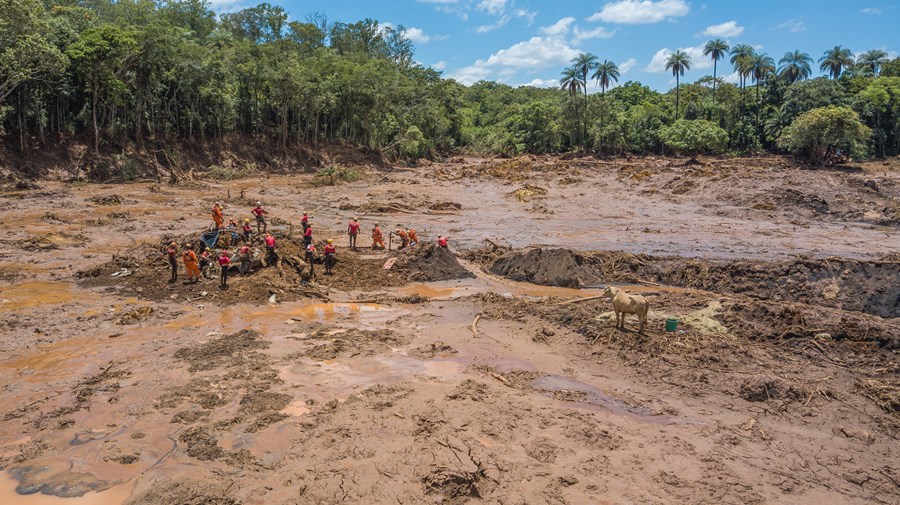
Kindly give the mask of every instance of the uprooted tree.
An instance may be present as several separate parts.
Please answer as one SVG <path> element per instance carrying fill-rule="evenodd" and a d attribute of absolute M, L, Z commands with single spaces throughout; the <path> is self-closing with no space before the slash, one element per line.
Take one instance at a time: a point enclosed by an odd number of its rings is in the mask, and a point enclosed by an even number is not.
<path fill-rule="evenodd" d="M 850 108 L 838 106 L 829 106 L 811 110 L 800 115 L 785 129 L 779 141 L 780 147 L 806 157 L 816 164 L 821 164 L 832 160 L 839 153 L 855 157 L 865 154 L 866 142 L 871 138 L 871 129 L 861 123 L 859 115 Z"/>

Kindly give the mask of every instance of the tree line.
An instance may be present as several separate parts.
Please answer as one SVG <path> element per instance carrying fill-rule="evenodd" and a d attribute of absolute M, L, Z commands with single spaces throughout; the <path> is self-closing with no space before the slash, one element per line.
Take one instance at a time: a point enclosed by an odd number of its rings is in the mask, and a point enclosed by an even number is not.
<path fill-rule="evenodd" d="M 466 149 L 484 153 L 552 153 L 579 149 L 604 155 L 682 151 L 688 154 L 795 151 L 821 162 L 834 155 L 891 156 L 900 152 L 900 59 L 889 60 L 886 53 L 876 50 L 856 56 L 839 46 L 825 52 L 817 63 L 827 77 L 812 78 L 813 59 L 801 50 L 786 53 L 778 62 L 748 45 L 712 40 L 703 51 L 713 64 L 713 74 L 688 84 L 680 80 L 695 62 L 683 51 L 672 52 L 665 65 L 677 82 L 674 89 L 662 94 L 636 82 L 617 83 L 621 76 L 616 64 L 584 52 L 562 72 L 559 88 L 514 87 L 484 80 L 467 87 L 415 62 L 413 46 L 402 26 L 387 26 L 369 18 L 355 23 L 331 22 L 323 14 L 310 14 L 302 21 L 292 21 L 281 7 L 265 3 L 236 12 L 217 16 L 205 0 L 0 0 L 0 135 L 23 153 L 74 140 L 86 142 L 96 157 L 105 152 L 152 149 L 176 144 L 214 150 L 236 141 L 270 146 L 277 152 L 287 152 L 328 142 L 341 142 L 394 157 L 412 159 Z M 738 83 L 724 82 L 718 71 L 726 59 L 732 65 Z M 592 81 L 601 92 L 588 93 Z"/>

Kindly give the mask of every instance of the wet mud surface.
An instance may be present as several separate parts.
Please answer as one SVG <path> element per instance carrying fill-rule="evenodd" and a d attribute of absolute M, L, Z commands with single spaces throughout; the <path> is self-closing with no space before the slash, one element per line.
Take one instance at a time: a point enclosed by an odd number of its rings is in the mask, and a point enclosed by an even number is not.
<path fill-rule="evenodd" d="M 897 503 L 900 498 L 900 334 L 896 205 L 900 178 L 895 171 L 812 171 L 778 158 L 715 160 L 687 168 L 672 160 L 604 161 L 556 158 L 464 159 L 426 166 L 372 171 L 356 183 L 313 189 L 309 175 L 174 186 L 147 184 L 84 186 L 44 181 L 35 189 L 11 189 L 0 196 L 16 223 L 0 255 L 0 503 L 140 504 L 461 503 Z M 221 200 L 228 216 L 243 217 L 258 199 L 268 208 L 282 263 L 231 276 L 229 290 L 218 290 L 217 272 L 197 284 L 169 283 L 162 244 L 195 236 L 209 224 L 208 208 Z M 310 212 L 318 243 L 330 238 L 338 245 L 338 264 L 330 277 L 318 263 L 315 277 L 290 260 L 299 254 L 299 216 Z M 646 335 L 638 335 L 634 315 L 617 331 L 610 301 L 596 298 L 610 282 L 646 298 L 650 305 Z M 376 221 L 386 230 L 415 227 L 423 244 L 410 250 L 371 251 L 368 231 Z M 357 215 L 364 225 L 358 252 L 347 250 L 346 220 Z M 450 252 L 432 246 L 438 234 L 451 236 Z M 668 319 L 678 319 L 677 332 L 663 331 Z"/>

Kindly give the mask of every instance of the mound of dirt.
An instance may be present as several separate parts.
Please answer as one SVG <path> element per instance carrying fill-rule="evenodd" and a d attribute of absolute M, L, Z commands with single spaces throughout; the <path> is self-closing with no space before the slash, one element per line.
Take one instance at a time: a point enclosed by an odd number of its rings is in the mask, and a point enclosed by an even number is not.
<path fill-rule="evenodd" d="M 439 247 L 432 243 L 421 243 L 415 247 L 407 249 L 401 254 L 396 266 L 397 270 L 401 272 L 410 280 L 430 282 L 452 280 L 468 278 L 472 278 L 476 276 L 460 264 L 457 259 L 448 249 Z"/>
<path fill-rule="evenodd" d="M 857 311 L 889 318 L 900 317 L 900 271 L 900 261 L 888 257 L 874 262 L 835 258 L 823 259 L 800 258 L 779 262 L 730 261 L 637 255 L 617 252 L 601 252 L 579 253 L 563 249 L 531 249 L 505 253 L 486 266 L 489 272 L 515 280 L 547 285 L 573 287 L 610 283 L 632 283 L 647 281 L 673 286 L 718 292 L 744 294 L 768 300 L 785 300 Z"/>
<path fill-rule="evenodd" d="M 325 275 L 321 252 L 317 256 L 312 274 L 305 260 L 305 248 L 301 240 L 290 237 L 284 232 L 273 230 L 278 258 L 274 265 L 266 265 L 264 247 L 259 242 L 252 245 L 251 273 L 243 276 L 238 273 L 239 262 L 233 256 L 227 290 L 219 290 L 219 268 L 215 261 L 198 283 L 190 284 L 182 282 L 186 278 L 184 263 L 178 257 L 178 282 L 169 282 L 170 273 L 165 251 L 171 241 L 180 244 L 197 243 L 201 233 L 179 236 L 165 235 L 155 244 L 143 244 L 99 266 L 78 272 L 79 284 L 85 287 L 101 287 L 155 301 L 187 300 L 224 305 L 239 303 L 269 304 L 274 294 L 276 303 L 312 297 L 326 300 L 328 288 L 342 290 L 369 289 L 373 286 L 386 287 L 400 286 L 408 282 L 407 276 L 383 269 L 385 258 L 374 258 L 339 248 L 333 274 Z M 226 234 L 221 234 L 217 246 L 227 248 L 234 256 L 236 252 Z M 324 249 L 325 242 L 320 240 L 317 244 L 319 251 Z M 326 232 L 322 236 L 336 236 Z M 396 251 L 390 255 L 404 254 Z"/>
<path fill-rule="evenodd" d="M 214 481 L 203 481 L 195 479 L 184 478 L 154 483 L 150 489 L 132 496 L 125 503 L 129 505 L 161 505 L 184 504 L 224 505 L 233 505 L 239 502 L 232 497 L 235 487 L 234 482 Z"/>

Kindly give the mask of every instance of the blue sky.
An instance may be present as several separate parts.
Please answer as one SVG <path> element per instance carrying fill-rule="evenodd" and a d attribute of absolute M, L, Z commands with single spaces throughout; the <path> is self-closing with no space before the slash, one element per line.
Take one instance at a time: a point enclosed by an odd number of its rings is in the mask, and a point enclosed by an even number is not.
<path fill-rule="evenodd" d="M 395 26 L 403 25 L 416 47 L 416 60 L 466 84 L 482 79 L 517 85 L 555 86 L 562 67 L 578 52 L 590 52 L 616 63 L 622 73 L 620 81 L 636 80 L 663 91 L 674 86 L 673 75 L 664 71 L 662 63 L 670 50 L 683 49 L 693 57 L 692 70 L 686 73 L 684 83 L 712 74 L 712 62 L 702 56 L 702 45 L 711 38 L 721 37 L 731 43 L 748 43 L 778 60 L 788 50 L 801 49 L 817 60 L 825 50 L 839 44 L 857 53 L 870 49 L 885 49 L 894 58 L 900 50 L 900 3 L 893 1 L 811 0 L 704 1 L 674 0 L 543 1 L 533 0 L 341 0 L 325 3 L 291 0 L 276 1 L 295 19 L 303 19 L 308 12 L 321 11 L 332 21 L 352 22 L 369 17 Z M 239 0 L 211 0 L 216 10 L 230 10 L 254 4 Z M 718 74 L 732 81 L 732 71 L 727 62 L 720 62 Z"/>

